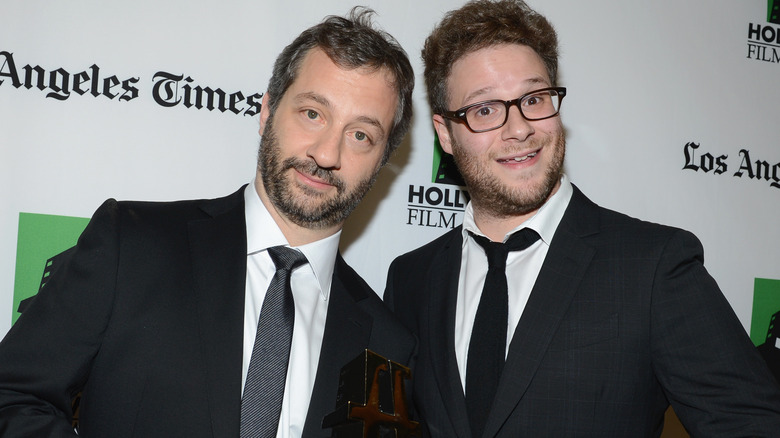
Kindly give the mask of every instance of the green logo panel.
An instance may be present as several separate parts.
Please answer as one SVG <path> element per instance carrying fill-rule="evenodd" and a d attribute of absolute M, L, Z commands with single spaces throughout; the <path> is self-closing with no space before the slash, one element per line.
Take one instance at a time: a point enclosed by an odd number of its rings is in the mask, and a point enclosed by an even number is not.
<path fill-rule="evenodd" d="M 750 333 L 751 339 L 756 347 L 765 343 L 772 329 L 772 320 L 774 315 L 780 312 L 780 280 L 756 278 L 754 284 L 754 292 L 753 309 Z"/>
<path fill-rule="evenodd" d="M 12 314 L 12 322 L 16 322 L 20 314 L 18 310 L 21 301 L 36 294 L 43 283 L 48 272 L 51 258 L 73 246 L 90 219 L 85 218 L 26 213 L 21 212 L 19 216 L 19 221 L 14 290 Z"/>
<path fill-rule="evenodd" d="M 442 150 L 438 136 L 434 131 L 434 138 L 432 180 L 433 183 L 437 183 L 464 186 L 465 184 L 452 156 Z"/>

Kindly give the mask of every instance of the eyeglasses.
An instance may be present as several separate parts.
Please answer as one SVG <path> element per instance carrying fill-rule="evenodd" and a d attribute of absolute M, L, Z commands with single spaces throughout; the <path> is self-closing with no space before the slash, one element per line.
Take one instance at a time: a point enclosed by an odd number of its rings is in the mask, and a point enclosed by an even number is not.
<path fill-rule="evenodd" d="M 566 93 L 566 87 L 551 87 L 533 91 L 515 99 L 506 101 L 500 100 L 492 100 L 475 103 L 453 111 L 446 111 L 441 114 L 445 118 L 465 124 L 473 133 L 480 133 L 500 128 L 506 123 L 511 106 L 517 106 L 522 116 L 529 121 L 541 120 L 553 117 L 558 114 L 562 100 Z"/>

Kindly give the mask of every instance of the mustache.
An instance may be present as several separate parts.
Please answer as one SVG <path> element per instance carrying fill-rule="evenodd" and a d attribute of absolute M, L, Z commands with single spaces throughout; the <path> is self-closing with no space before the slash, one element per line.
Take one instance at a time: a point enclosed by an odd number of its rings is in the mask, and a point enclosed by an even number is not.
<path fill-rule="evenodd" d="M 293 169 L 304 174 L 310 175 L 322 180 L 336 188 L 339 193 L 345 189 L 345 183 L 338 177 L 331 170 L 319 167 L 313 160 L 304 160 L 293 157 L 285 159 L 282 163 L 282 170 Z"/>
<path fill-rule="evenodd" d="M 526 154 L 539 149 L 546 144 L 544 141 L 537 139 L 533 139 L 524 144 L 512 144 L 505 147 L 502 150 L 498 151 L 498 155 L 507 154 L 505 155 L 518 154 Z"/>

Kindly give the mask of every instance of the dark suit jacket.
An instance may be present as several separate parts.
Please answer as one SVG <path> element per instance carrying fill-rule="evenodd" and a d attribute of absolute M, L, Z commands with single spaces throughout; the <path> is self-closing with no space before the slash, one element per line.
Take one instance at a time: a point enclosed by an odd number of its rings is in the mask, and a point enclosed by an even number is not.
<path fill-rule="evenodd" d="M 69 261 L 56 272 L 0 344 L 0 436 L 19 437 L 73 436 L 69 420 L 71 398 L 81 389 L 80 434 L 87 437 L 239 437 L 243 321 L 247 243 L 242 189 L 227 198 L 169 203 L 118 202 L 109 200 L 98 210 L 81 237 Z M 330 436 L 330 431 L 320 428 L 323 416 L 334 411 L 340 368 L 367 348 L 400 363 L 408 364 L 415 347 L 414 337 L 395 319 L 378 297 L 339 255 L 336 262 L 320 359 L 303 437 Z"/>
<path fill-rule="evenodd" d="M 496 398 L 483 437 L 657 437 L 661 433 L 664 413 L 670 401 L 688 431 L 695 437 L 780 436 L 780 391 L 717 285 L 704 269 L 701 244 L 691 233 L 644 222 L 598 207 L 576 189 L 550 246 L 549 251 L 512 340 Z M 414 402 L 429 437 L 470 438 L 470 429 L 454 351 L 455 312 L 462 239 L 460 226 L 423 247 L 397 258 L 391 266 L 384 298 L 419 339 L 419 352 L 413 372 Z"/>

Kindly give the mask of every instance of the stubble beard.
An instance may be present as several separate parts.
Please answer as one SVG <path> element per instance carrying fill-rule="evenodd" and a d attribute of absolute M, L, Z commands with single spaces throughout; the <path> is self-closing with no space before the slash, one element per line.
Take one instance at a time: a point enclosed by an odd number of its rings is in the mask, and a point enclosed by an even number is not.
<path fill-rule="evenodd" d="M 544 148 L 542 152 L 550 152 L 550 146 L 554 146 L 552 160 L 544 171 L 544 175 L 540 183 L 533 185 L 525 184 L 514 187 L 508 186 L 493 174 L 484 161 L 483 157 L 471 155 L 453 138 L 452 150 L 454 159 L 459 170 L 465 181 L 474 208 L 479 210 L 496 218 L 505 218 L 524 215 L 536 211 L 548 200 L 563 174 L 563 166 L 565 154 L 565 140 L 563 135 L 558 135 L 557 139 L 551 140 L 556 143 Z M 529 182 L 527 177 L 523 182 Z"/>
<path fill-rule="evenodd" d="M 323 229 L 342 224 L 357 206 L 375 182 L 379 169 L 374 170 L 369 178 L 363 180 L 349 190 L 346 183 L 331 170 L 319 167 L 313 160 L 304 160 L 293 157 L 282 160 L 278 139 L 273 127 L 273 116 L 268 117 L 260 143 L 258 155 L 258 167 L 265 190 L 272 204 L 288 219 L 297 225 L 310 229 Z M 302 186 L 290 179 L 288 169 L 293 169 L 305 175 L 311 175 L 328 183 L 335 187 L 336 195 L 328 195 L 308 187 Z M 296 194 L 293 186 L 297 186 L 303 194 Z"/>

